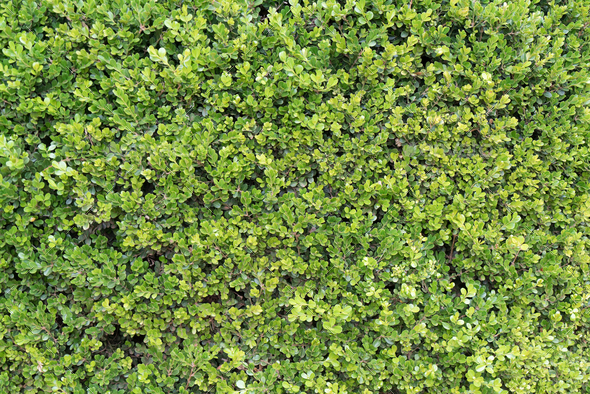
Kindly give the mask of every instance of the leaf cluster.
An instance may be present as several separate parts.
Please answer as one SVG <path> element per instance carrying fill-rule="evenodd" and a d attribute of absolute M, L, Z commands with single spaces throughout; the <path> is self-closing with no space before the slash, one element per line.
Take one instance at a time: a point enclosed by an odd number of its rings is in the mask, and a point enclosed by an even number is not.
<path fill-rule="evenodd" d="M 533 0 L 368 1 L 172 0 L 4 0 L 0 8 L 0 392 L 113 393 L 568 393 L 589 391 L 590 221 L 590 4 L 584 0 L 557 1 Z"/>

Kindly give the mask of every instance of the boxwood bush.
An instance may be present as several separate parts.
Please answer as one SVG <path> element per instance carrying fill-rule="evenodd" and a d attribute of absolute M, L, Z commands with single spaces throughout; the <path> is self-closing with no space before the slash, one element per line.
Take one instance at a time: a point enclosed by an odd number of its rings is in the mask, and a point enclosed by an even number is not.
<path fill-rule="evenodd" d="M 5 0 L 0 2 L 0 388 L 3 393 L 404 393 L 573 393 L 590 391 L 590 272 L 589 268 L 590 180 L 590 5 L 589 1 L 499 0 L 329 0 L 313 2 L 309 0 Z"/>

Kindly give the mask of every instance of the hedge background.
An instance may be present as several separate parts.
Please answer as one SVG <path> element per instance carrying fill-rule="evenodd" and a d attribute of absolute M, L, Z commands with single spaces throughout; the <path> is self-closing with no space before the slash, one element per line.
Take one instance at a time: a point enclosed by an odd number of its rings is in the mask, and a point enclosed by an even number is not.
<path fill-rule="evenodd" d="M 590 1 L 552 1 L 409 0 L 399 1 L 127 0 L 3 0 L 0 11 L 0 391 L 35 393 L 559 393 L 590 392 L 588 226 L 590 218 Z"/>

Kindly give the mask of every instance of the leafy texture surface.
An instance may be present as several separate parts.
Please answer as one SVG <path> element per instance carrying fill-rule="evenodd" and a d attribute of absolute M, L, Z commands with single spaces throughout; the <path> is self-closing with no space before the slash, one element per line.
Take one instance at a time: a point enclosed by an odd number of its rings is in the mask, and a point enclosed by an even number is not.
<path fill-rule="evenodd" d="M 0 393 L 64 393 L 564 393 L 587 392 L 590 378 L 589 326 L 590 116 L 590 3 L 586 0 L 548 1 L 413 0 L 409 1 L 125 0 L 3 0 L 0 9 Z"/>

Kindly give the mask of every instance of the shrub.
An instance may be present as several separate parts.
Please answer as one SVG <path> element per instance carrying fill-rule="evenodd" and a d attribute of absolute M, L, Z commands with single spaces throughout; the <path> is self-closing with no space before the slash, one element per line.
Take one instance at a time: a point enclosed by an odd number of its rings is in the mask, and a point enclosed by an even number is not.
<path fill-rule="evenodd" d="M 589 325 L 590 119 L 590 4 L 584 0 L 556 1 L 532 0 L 501 1 L 457 0 L 366 1 L 170 0 L 7 0 L 0 2 L 0 214 L 0 388 L 2 392 L 119 393 L 587 393 L 590 377 Z"/>

